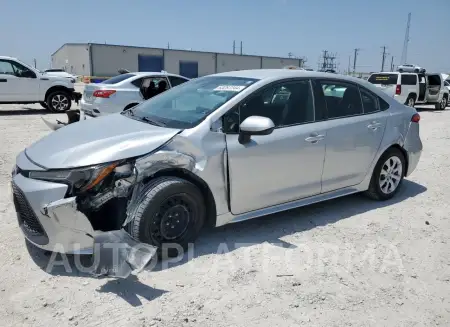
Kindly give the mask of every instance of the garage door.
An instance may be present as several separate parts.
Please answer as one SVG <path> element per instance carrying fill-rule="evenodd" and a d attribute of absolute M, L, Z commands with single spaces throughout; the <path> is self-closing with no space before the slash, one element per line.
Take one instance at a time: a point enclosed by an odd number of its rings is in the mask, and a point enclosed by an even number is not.
<path fill-rule="evenodd" d="M 189 78 L 197 78 L 198 76 L 198 62 L 192 61 L 180 61 L 179 65 L 179 69 L 180 75 Z"/>
<path fill-rule="evenodd" d="M 163 56 L 147 55 L 138 55 L 138 68 L 140 72 L 160 72 L 165 69 L 164 68 L 164 63 Z"/>

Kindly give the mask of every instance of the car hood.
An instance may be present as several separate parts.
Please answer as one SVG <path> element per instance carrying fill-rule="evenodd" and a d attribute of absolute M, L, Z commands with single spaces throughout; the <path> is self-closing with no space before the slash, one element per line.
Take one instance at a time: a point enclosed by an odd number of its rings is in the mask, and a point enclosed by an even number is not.
<path fill-rule="evenodd" d="M 59 169 L 89 166 L 143 155 L 152 151 L 173 138 L 181 130 L 160 127 L 132 119 L 119 113 L 98 118 L 94 118 L 74 123 L 57 130 L 44 137 L 27 148 L 25 152 L 28 158 L 36 164 L 48 169 Z"/>

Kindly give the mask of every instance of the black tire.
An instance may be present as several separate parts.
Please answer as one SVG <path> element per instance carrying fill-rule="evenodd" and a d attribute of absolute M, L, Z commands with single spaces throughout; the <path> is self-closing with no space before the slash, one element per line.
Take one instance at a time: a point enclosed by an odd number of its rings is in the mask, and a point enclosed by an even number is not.
<path fill-rule="evenodd" d="M 180 178 L 172 177 L 160 177 L 151 181 L 144 190 L 137 202 L 135 209 L 131 212 L 132 220 L 126 227 L 131 236 L 141 242 L 157 246 L 160 257 L 163 244 L 167 245 L 167 255 L 172 258 L 180 254 L 177 248 L 169 244 L 176 244 L 186 250 L 189 244 L 194 242 L 198 236 L 204 224 L 206 213 L 205 201 L 200 190 L 193 184 Z M 169 223 L 176 225 L 178 221 L 178 224 L 173 231 L 168 227 Z M 173 235 L 168 235 L 171 231 Z M 175 228 L 172 224 L 171 229 Z M 180 218 L 173 218 L 175 216 Z M 177 220 L 180 219 L 181 223 Z"/>
<path fill-rule="evenodd" d="M 374 200 L 383 201 L 391 199 L 398 191 L 402 184 L 405 174 L 405 170 L 406 166 L 405 162 L 405 158 L 403 154 L 399 149 L 395 148 L 390 148 L 381 156 L 373 172 L 369 187 L 369 188 L 365 193 L 365 195 Z M 392 158 L 399 158 L 401 165 L 401 169 L 400 180 L 398 184 L 394 190 L 389 193 L 383 192 L 380 183 L 380 178 L 382 170 L 388 160 L 395 160 Z"/>
<path fill-rule="evenodd" d="M 44 109 L 48 109 L 48 106 L 46 102 L 40 102 L 40 104 Z"/>
<path fill-rule="evenodd" d="M 435 106 L 436 109 L 439 110 L 445 110 L 448 104 L 448 99 L 446 95 L 444 95 L 441 101 L 442 102 L 437 103 Z"/>
<path fill-rule="evenodd" d="M 415 96 L 411 95 L 410 94 L 406 100 L 405 105 L 410 107 L 414 107 L 415 105 Z"/>
<path fill-rule="evenodd" d="M 72 103 L 71 97 L 69 93 L 63 90 L 59 90 L 49 94 L 46 99 L 46 102 L 49 110 L 56 113 L 61 113 L 70 110 Z M 57 106 L 59 102 L 61 106 Z"/>

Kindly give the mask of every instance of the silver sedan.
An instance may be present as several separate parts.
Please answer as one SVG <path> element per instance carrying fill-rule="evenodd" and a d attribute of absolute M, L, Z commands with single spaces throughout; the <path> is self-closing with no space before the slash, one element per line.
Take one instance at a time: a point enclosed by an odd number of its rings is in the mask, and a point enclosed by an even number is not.
<path fill-rule="evenodd" d="M 80 122 L 54 132 L 30 146 L 18 155 L 12 179 L 14 198 L 20 226 L 29 241 L 44 249 L 63 252 L 90 251 L 104 233 L 121 231 L 124 239 L 130 237 L 138 242 L 159 248 L 166 244 L 175 244 L 169 254 L 174 255 L 194 241 L 204 225 L 220 226 L 363 191 L 372 199 L 383 201 L 392 198 L 398 191 L 404 178 L 410 175 L 418 164 L 422 149 L 419 133 L 419 115 L 414 108 L 404 106 L 364 80 L 333 74 L 283 69 L 227 72 L 194 79 L 123 112 Z"/>

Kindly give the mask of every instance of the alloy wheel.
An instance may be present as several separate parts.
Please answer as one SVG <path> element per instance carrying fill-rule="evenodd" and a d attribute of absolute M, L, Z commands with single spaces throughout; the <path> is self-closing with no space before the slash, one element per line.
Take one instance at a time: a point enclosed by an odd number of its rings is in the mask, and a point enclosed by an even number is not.
<path fill-rule="evenodd" d="M 63 94 L 58 94 L 54 95 L 51 101 L 52 107 L 57 111 L 66 111 L 69 105 L 69 100 L 67 96 Z"/>
<path fill-rule="evenodd" d="M 400 158 L 396 156 L 392 156 L 386 160 L 382 167 L 380 174 L 379 180 L 379 184 L 381 191 L 385 194 L 389 194 L 395 191 L 400 183 L 402 178 L 403 170 L 402 162 Z"/>

